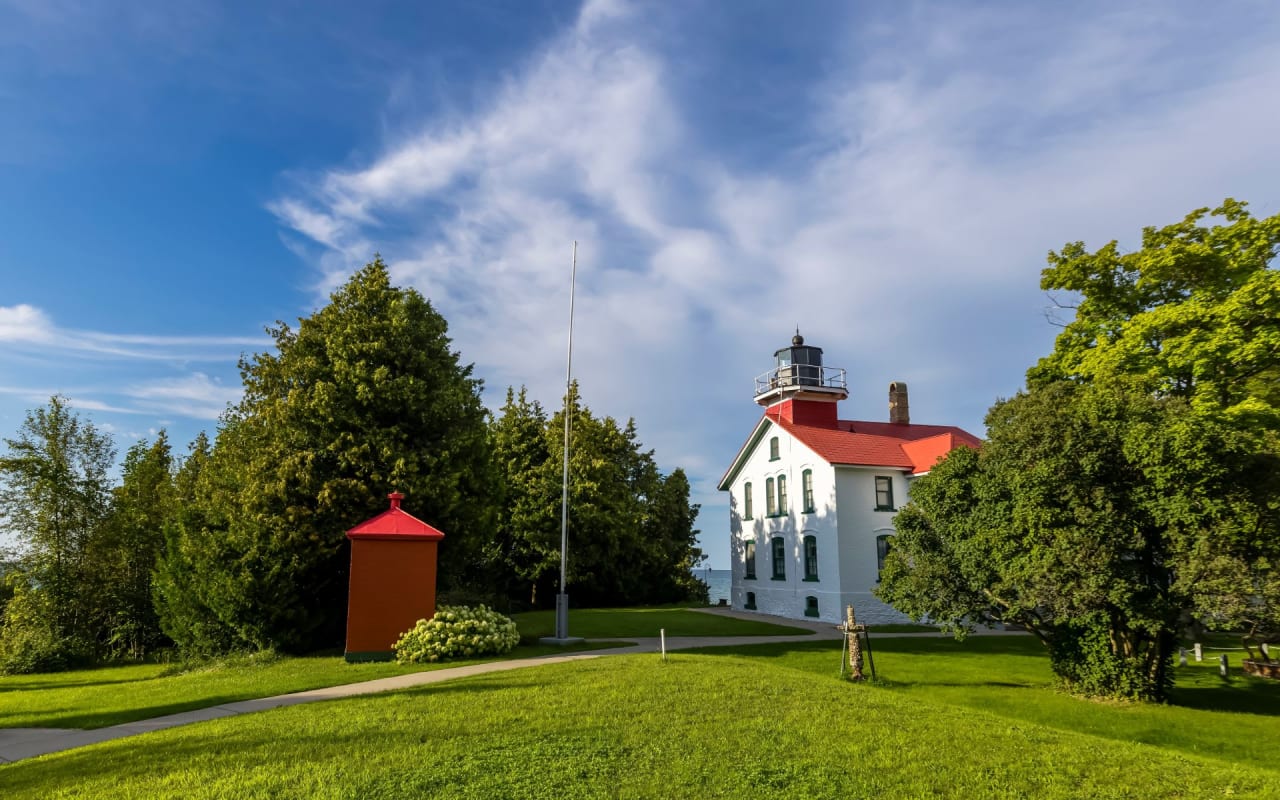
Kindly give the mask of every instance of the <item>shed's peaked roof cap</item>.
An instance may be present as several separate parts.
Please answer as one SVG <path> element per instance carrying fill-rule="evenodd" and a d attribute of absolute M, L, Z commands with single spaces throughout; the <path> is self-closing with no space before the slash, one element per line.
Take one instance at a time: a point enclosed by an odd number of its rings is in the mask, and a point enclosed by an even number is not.
<path fill-rule="evenodd" d="M 727 489 L 744 460 L 770 423 L 786 431 L 824 460 L 833 465 L 880 467 L 905 470 L 913 474 L 921 474 L 930 471 L 938 460 L 958 446 L 980 448 L 981 440 L 957 426 L 926 425 L 882 422 L 839 420 L 833 428 L 798 424 L 766 413 L 722 479 L 719 488 Z"/>
<path fill-rule="evenodd" d="M 423 540 L 438 540 L 444 538 L 444 533 L 402 510 L 399 502 L 404 496 L 396 491 L 388 495 L 391 502 L 390 509 L 358 525 L 347 531 L 347 537 L 354 539 Z"/>

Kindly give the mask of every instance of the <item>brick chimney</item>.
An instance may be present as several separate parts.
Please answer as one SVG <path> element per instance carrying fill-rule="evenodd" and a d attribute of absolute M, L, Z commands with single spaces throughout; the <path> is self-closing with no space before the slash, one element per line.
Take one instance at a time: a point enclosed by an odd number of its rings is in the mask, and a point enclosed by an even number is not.
<path fill-rule="evenodd" d="M 904 382 L 896 381 L 889 384 L 889 422 L 895 424 L 909 424 L 908 389 Z"/>

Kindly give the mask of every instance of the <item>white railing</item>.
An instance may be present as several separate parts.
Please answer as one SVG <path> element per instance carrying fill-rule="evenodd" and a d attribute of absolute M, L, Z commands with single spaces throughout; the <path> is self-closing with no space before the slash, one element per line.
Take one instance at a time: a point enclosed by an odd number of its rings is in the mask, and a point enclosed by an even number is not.
<path fill-rule="evenodd" d="M 846 370 L 842 368 L 796 364 L 774 368 L 755 378 L 755 394 L 760 395 L 775 389 L 787 387 L 813 387 L 846 390 Z"/>

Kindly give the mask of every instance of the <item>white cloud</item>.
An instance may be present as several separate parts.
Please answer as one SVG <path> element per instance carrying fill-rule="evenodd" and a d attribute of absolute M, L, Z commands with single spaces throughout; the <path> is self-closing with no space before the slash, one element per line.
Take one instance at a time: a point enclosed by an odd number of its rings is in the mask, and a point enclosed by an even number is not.
<path fill-rule="evenodd" d="M 328 289 L 379 248 L 399 281 L 418 287 L 446 315 L 463 358 L 476 361 L 496 398 L 508 384 L 525 384 L 549 406 L 562 396 L 570 241 L 580 241 L 575 363 L 588 403 L 599 412 L 638 417 L 641 435 L 667 465 L 688 465 L 697 495 L 705 499 L 756 413 L 749 384 L 798 323 L 834 364 L 852 370 L 845 416 L 881 418 L 888 381 L 907 380 L 920 420 L 979 427 L 986 406 L 1019 387 L 1024 369 L 1051 346 L 1054 331 L 1042 321 L 1038 276 L 1046 249 L 1083 237 L 1095 246 L 1232 195 L 1274 204 L 1280 170 L 1271 153 L 1280 134 L 1280 114 L 1269 100 L 1280 80 L 1280 56 L 1263 24 L 1231 43 L 1206 42 L 1191 25 L 1151 7 L 1092 13 L 1027 10 L 995 14 L 922 3 L 892 24 L 866 26 L 825 42 L 809 84 L 787 90 L 806 99 L 794 121 L 796 148 L 746 163 L 721 157 L 692 105 L 720 88 L 688 84 L 675 55 L 655 49 L 650 19 L 621 2 L 591 2 L 569 29 L 509 75 L 489 105 L 469 117 L 432 119 L 367 162 L 318 175 L 270 205 L 282 224 L 327 249 L 317 264 Z M 758 81 L 769 81 L 770 64 L 742 64 Z M 701 527 L 717 530 L 718 510 Z"/>
<path fill-rule="evenodd" d="M 25 303 L 10 307 L 0 307 L 0 341 L 15 343 L 25 342 L 41 344 L 52 342 L 54 336 L 54 329 L 48 317 L 39 309 Z"/>
<path fill-rule="evenodd" d="M 216 420 L 228 405 L 236 403 L 242 397 L 242 386 L 227 386 L 203 373 L 196 372 L 189 375 L 177 378 L 155 380 L 126 387 L 122 392 L 125 396 L 141 401 L 149 413 L 170 413 L 191 418 Z"/>
<path fill-rule="evenodd" d="M 64 328 L 57 325 L 41 310 L 26 303 L 8 307 L 0 306 L 0 342 L 35 351 L 56 351 L 65 355 L 98 358 L 106 356 L 123 359 L 168 361 L 176 362 L 236 360 L 243 349 L 268 347 L 272 342 L 264 337 L 190 336 L 166 336 L 131 334 L 120 334 Z"/>

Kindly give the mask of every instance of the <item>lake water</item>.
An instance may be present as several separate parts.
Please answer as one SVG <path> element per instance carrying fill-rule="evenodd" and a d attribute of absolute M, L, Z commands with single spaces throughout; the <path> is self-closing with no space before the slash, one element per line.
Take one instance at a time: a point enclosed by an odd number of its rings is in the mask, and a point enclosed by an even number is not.
<path fill-rule="evenodd" d="M 731 570 L 697 569 L 692 571 L 696 577 L 707 583 L 709 587 L 709 599 L 711 605 L 717 605 L 722 597 L 726 602 L 730 599 L 731 581 Z"/>

